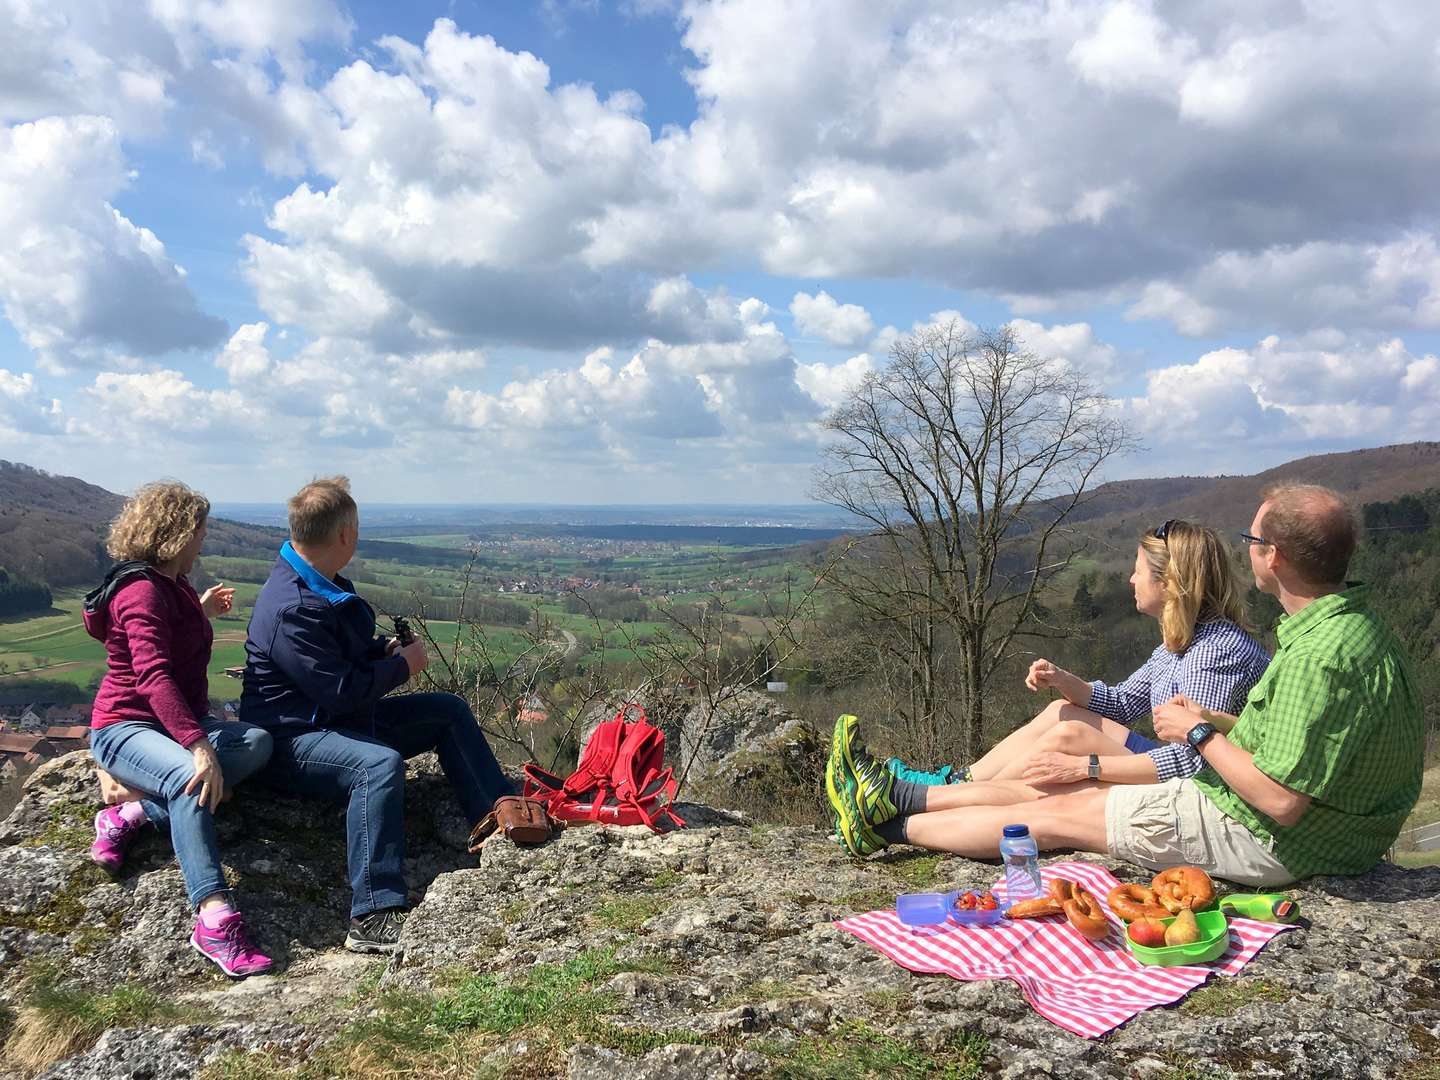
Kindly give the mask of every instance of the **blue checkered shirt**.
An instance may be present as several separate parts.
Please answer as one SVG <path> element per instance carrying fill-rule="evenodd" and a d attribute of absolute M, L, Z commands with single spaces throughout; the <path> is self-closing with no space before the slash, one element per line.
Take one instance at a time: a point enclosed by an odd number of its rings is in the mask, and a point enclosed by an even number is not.
<path fill-rule="evenodd" d="M 1263 674 L 1271 658 L 1260 644 L 1236 624 L 1227 620 L 1214 620 L 1197 624 L 1191 644 L 1181 655 L 1170 652 L 1162 643 L 1140 669 L 1119 685 L 1110 686 L 1100 681 L 1093 682 L 1089 711 L 1128 726 L 1181 693 L 1204 708 L 1239 715 L 1250 690 Z M 1204 768 L 1205 760 L 1186 744 L 1167 743 L 1147 752 L 1156 766 L 1159 781 L 1192 776 Z"/>

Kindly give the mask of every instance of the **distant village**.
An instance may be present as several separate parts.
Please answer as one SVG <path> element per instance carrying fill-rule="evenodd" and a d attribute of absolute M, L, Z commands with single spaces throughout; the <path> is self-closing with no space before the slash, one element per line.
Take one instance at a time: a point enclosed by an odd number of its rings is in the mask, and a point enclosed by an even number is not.
<path fill-rule="evenodd" d="M 47 702 L 34 702 L 26 704 L 0 704 L 0 782 L 6 782 L 19 775 L 26 774 L 43 762 L 78 749 L 87 749 L 91 704 L 58 704 Z"/>

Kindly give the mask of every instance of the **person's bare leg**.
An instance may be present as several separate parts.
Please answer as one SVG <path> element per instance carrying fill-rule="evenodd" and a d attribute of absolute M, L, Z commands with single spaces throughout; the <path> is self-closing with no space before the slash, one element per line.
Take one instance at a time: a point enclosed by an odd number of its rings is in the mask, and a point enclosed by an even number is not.
<path fill-rule="evenodd" d="M 1071 784 L 1031 784 L 1017 780 L 995 780 L 989 781 L 926 787 L 925 813 L 968 807 L 991 806 L 1012 806 L 1059 794 L 1071 794 L 1091 786 L 1089 780 Z"/>
<path fill-rule="evenodd" d="M 992 780 L 1020 780 L 1031 756 L 1044 752 L 1054 752 L 1078 755 L 1098 754 L 1103 755 L 1118 755 L 1128 753 L 1124 745 L 1129 730 L 1113 721 L 1071 706 L 1063 713 L 1065 720 L 1054 724 L 1037 738 L 1026 755 L 1008 763 Z M 1073 713 L 1082 713 L 1098 722 L 1098 726 L 1077 717 Z"/>
<path fill-rule="evenodd" d="M 1005 737 L 969 767 L 972 781 L 997 779 L 1002 770 L 1015 761 L 1025 759 L 1032 753 L 1034 744 L 1060 720 L 1062 709 L 1075 709 L 1074 705 L 1062 700 L 1052 702 L 1030 721 Z"/>
<path fill-rule="evenodd" d="M 997 858 L 1003 826 L 1013 824 L 1027 824 L 1041 851 L 1064 848 L 1107 854 L 1105 808 L 1109 785 L 1095 784 L 1085 790 L 1056 795 L 1021 806 L 969 807 L 914 815 L 906 819 L 906 841 L 912 845 L 982 859 Z"/>

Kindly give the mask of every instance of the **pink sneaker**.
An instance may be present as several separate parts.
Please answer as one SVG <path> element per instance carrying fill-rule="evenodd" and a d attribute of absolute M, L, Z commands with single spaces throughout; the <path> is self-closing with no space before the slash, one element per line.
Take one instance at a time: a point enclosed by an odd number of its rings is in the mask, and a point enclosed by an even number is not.
<path fill-rule="evenodd" d="M 239 912 L 233 912 L 222 919 L 217 929 L 209 929 L 198 916 L 190 941 L 192 947 L 219 966 L 227 975 L 236 978 L 268 972 L 273 966 L 273 960 L 259 951 L 249 939 L 245 931 L 243 917 Z"/>
<path fill-rule="evenodd" d="M 93 861 L 110 873 L 117 873 L 123 864 L 127 849 L 145 822 L 130 823 L 125 820 L 117 806 L 107 806 L 97 814 L 94 821 L 96 833 L 96 838 L 91 847 L 90 856 Z"/>

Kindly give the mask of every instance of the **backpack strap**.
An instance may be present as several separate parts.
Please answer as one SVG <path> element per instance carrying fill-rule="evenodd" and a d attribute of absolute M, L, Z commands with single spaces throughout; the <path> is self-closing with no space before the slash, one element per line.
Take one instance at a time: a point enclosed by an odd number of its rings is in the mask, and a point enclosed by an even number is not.
<path fill-rule="evenodd" d="M 599 724 L 590 735 L 575 771 L 564 781 L 563 788 L 568 793 L 576 795 L 586 793 L 599 784 L 607 783 L 613 771 L 616 757 L 625 736 L 625 722 L 618 717 Z"/>

